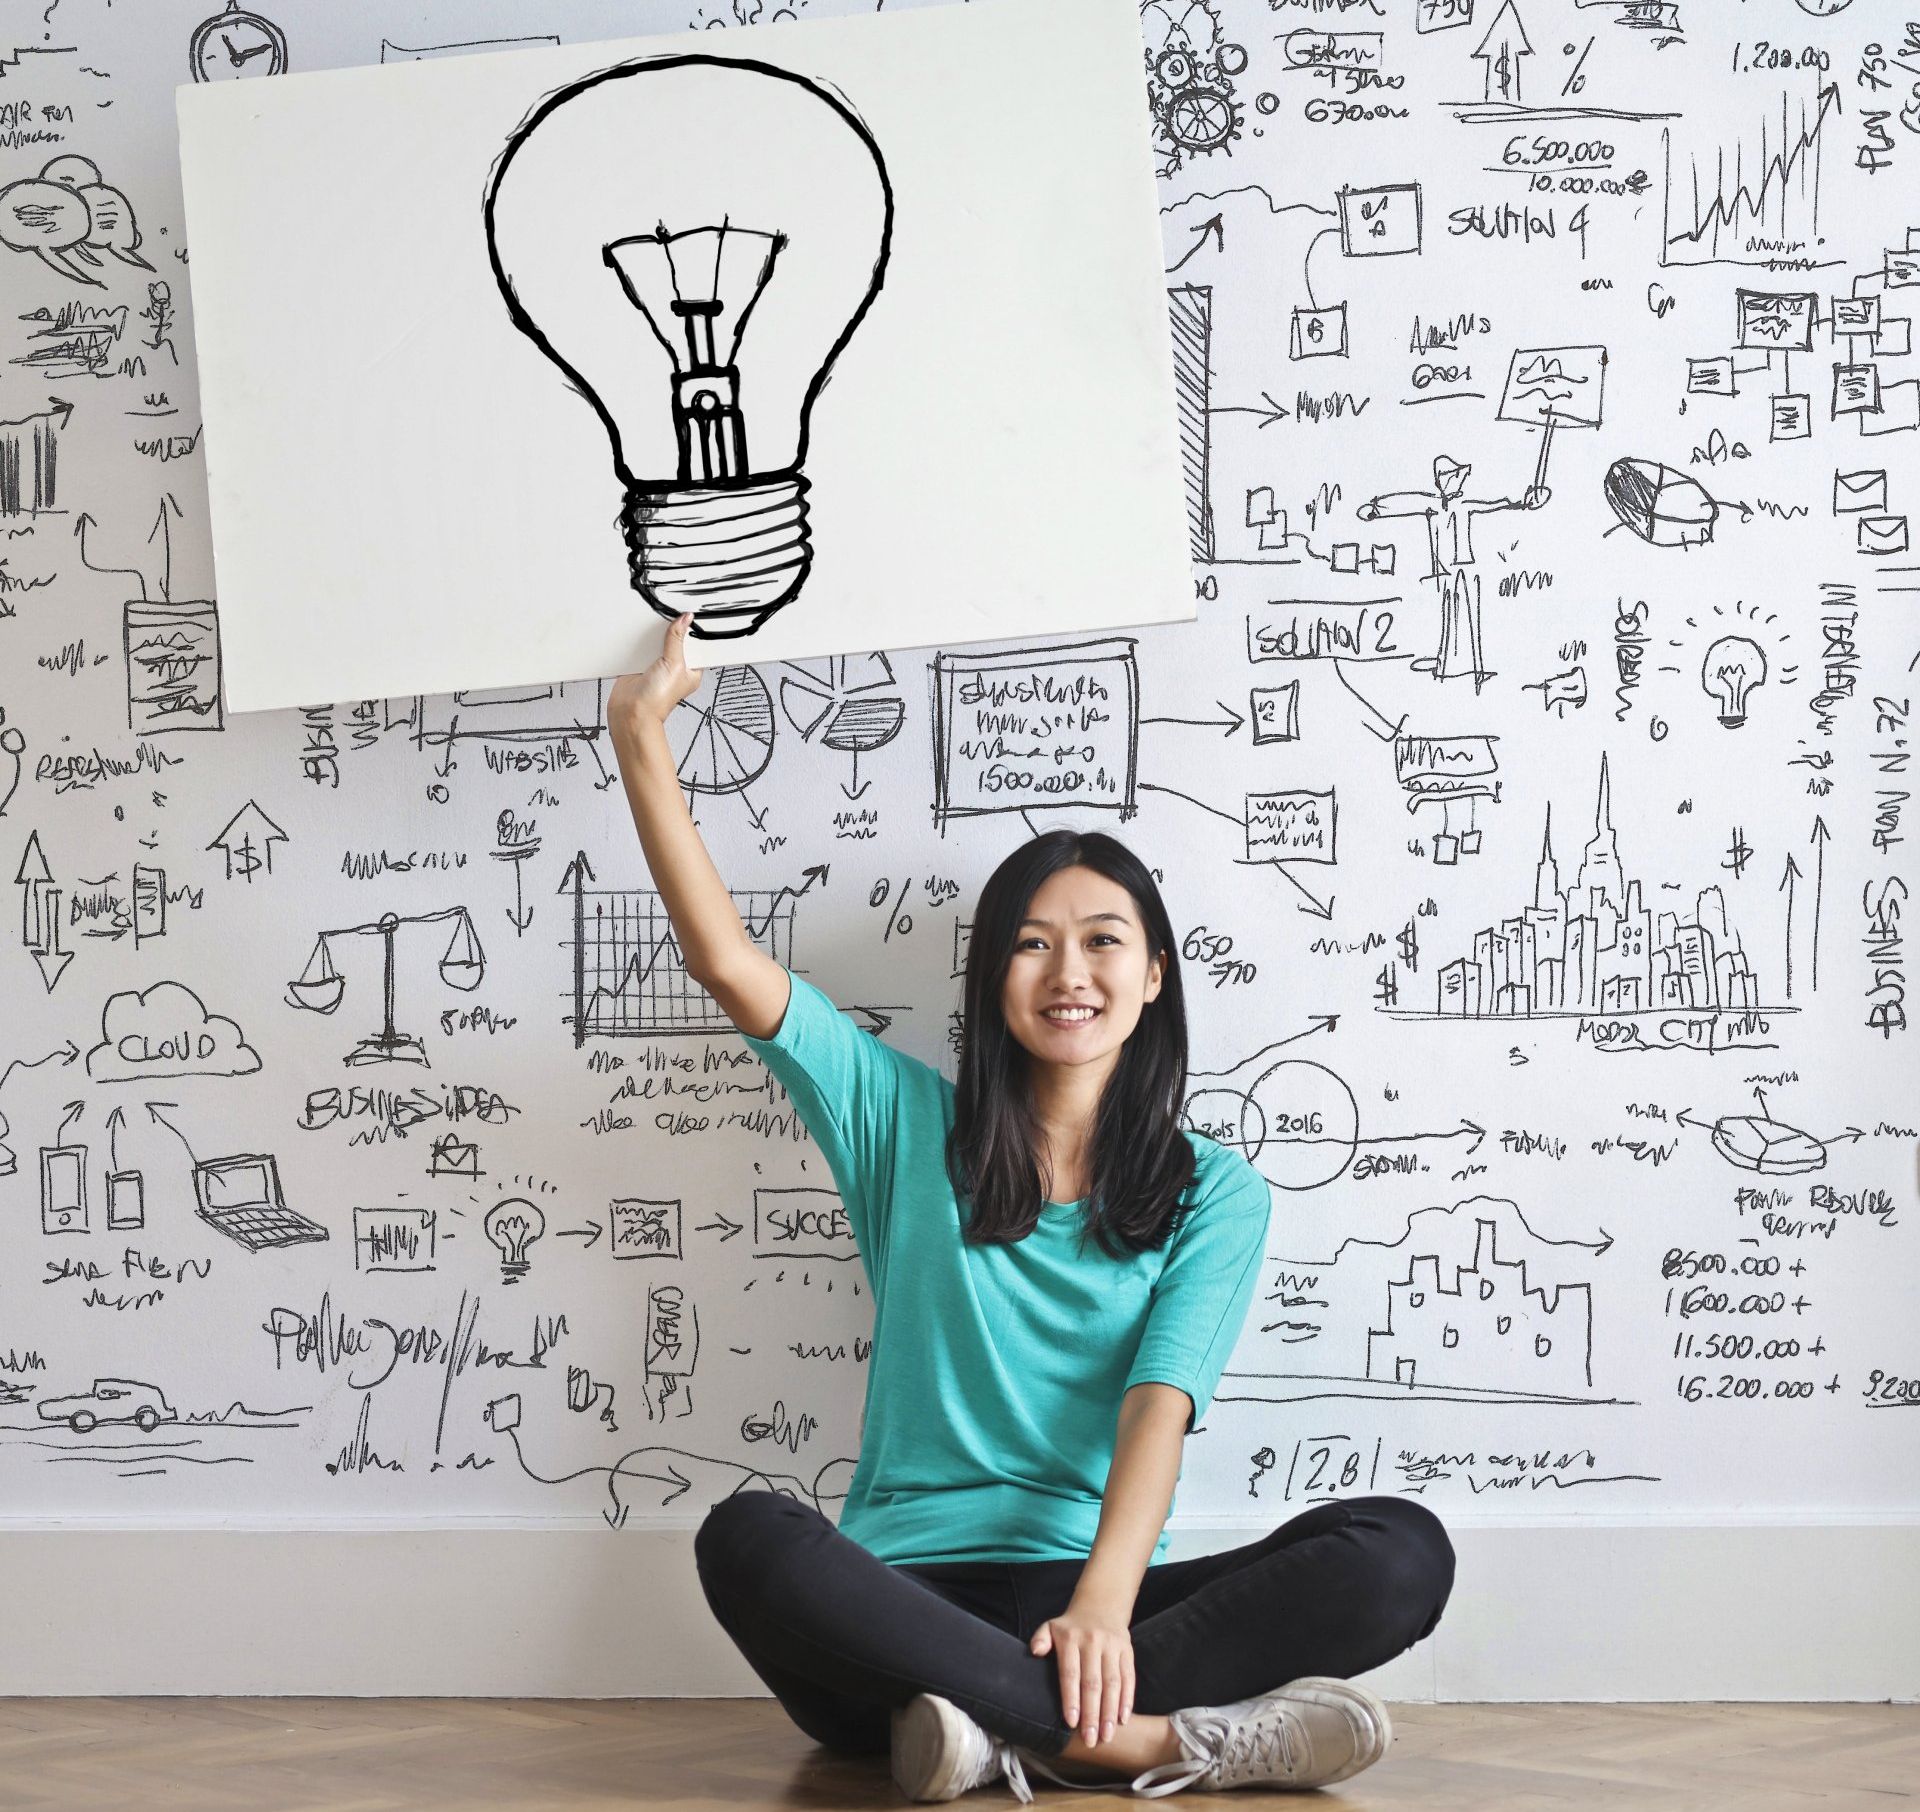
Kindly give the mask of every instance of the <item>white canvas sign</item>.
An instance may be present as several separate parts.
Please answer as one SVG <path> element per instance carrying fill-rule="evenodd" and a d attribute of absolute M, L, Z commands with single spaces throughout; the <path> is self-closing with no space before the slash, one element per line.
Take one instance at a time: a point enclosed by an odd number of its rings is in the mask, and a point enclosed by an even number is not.
<path fill-rule="evenodd" d="M 1194 614 L 1139 23 L 1128 0 L 980 0 L 903 14 L 509 52 L 179 89 L 177 97 L 227 694 L 233 710 L 606 675 L 650 661 L 669 618 L 694 609 L 696 666 L 1189 620 Z"/>

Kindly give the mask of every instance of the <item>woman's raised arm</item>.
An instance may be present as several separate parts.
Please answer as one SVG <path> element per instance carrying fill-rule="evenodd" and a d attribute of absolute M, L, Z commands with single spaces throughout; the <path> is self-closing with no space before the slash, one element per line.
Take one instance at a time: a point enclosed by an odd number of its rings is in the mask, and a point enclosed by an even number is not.
<path fill-rule="evenodd" d="M 713 864 L 685 802 L 665 732 L 666 713 L 697 689 L 703 670 L 687 667 L 684 650 L 691 612 L 670 625 L 661 657 L 642 672 L 617 679 L 608 697 L 608 723 L 627 798 L 649 868 L 677 937 L 687 974 L 714 998 L 738 1029 L 751 1037 L 770 1038 L 778 1031 L 787 1008 L 790 983 L 786 970 L 751 942 L 729 892 Z"/>

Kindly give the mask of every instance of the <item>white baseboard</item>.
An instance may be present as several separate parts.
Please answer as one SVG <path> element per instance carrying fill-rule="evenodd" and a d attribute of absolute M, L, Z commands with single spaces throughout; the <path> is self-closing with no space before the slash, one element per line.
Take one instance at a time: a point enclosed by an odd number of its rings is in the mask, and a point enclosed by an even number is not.
<path fill-rule="evenodd" d="M 694 1573 L 691 1524 L 620 1532 L 513 1528 L 354 1531 L 37 1528 L 0 1532 L 6 1610 L 0 1617 L 0 1695 L 339 1695 L 594 1697 L 764 1697 L 766 1691 L 713 1620 Z M 1920 1526 L 1909 1522 L 1459 1525 L 1449 1520 L 1459 1564 L 1448 1612 L 1432 1637 L 1367 1678 L 1390 1701 L 1920 1700 Z M 1174 1528 L 1171 1560 L 1258 1540 L 1265 1528 Z"/>

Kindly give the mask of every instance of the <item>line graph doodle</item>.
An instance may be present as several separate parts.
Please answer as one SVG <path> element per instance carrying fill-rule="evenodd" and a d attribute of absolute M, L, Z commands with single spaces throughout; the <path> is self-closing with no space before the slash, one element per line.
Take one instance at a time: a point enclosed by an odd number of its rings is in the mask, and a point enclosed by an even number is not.
<path fill-rule="evenodd" d="M 636 889 L 589 888 L 594 873 L 583 851 L 568 867 L 559 891 L 572 901 L 573 1011 L 569 1019 L 576 1049 L 589 1038 L 706 1035 L 732 1031 L 732 1023 L 713 1000 L 687 976 L 677 938 L 659 893 Z M 791 967 L 794 904 L 802 888 L 736 892 L 733 897 L 751 939 L 778 963 Z"/>
<path fill-rule="evenodd" d="M 1750 136 L 1686 154 L 1684 174 L 1670 128 L 1663 135 L 1666 151 L 1661 262 L 1673 265 L 1719 263 L 1767 265 L 1793 259 L 1796 268 L 1820 268 L 1840 261 L 1813 255 L 1819 245 L 1821 169 L 1827 125 L 1839 112 L 1839 88 L 1826 84 L 1810 97 L 1781 94 L 1778 116 L 1763 116 Z"/>

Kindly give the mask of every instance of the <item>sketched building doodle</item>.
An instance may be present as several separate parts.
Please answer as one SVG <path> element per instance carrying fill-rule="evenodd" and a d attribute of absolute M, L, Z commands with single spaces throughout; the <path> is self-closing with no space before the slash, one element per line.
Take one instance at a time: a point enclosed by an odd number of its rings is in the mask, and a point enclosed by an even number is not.
<path fill-rule="evenodd" d="M 1437 1252 L 1412 1257 L 1405 1279 L 1386 1284 L 1389 1306 L 1386 1327 L 1367 1331 L 1367 1377 L 1412 1386 L 1423 1381 L 1467 1385 L 1482 1381 L 1503 1391 L 1512 1389 L 1517 1371 L 1531 1390 L 1555 1394 L 1591 1389 L 1591 1284 L 1544 1286 L 1529 1282 L 1527 1259 L 1500 1257 L 1498 1221 L 1478 1217 L 1471 1260 L 1463 1263 Z"/>
<path fill-rule="evenodd" d="M 1695 917 L 1682 922 L 1673 912 L 1653 913 L 1644 903 L 1641 881 L 1625 877 L 1613 824 L 1607 762 L 1602 758 L 1593 836 L 1587 841 L 1573 884 L 1563 890 L 1552 844 L 1550 811 L 1537 866 L 1534 901 L 1520 914 L 1477 932 L 1471 956 L 1456 957 L 1438 972 L 1438 1011 L 1445 1016 L 1524 1017 L 1547 1014 L 1631 1013 L 1656 1008 L 1735 1009 L 1759 1006 L 1757 980 L 1730 922 L 1718 886 L 1699 891 Z"/>

